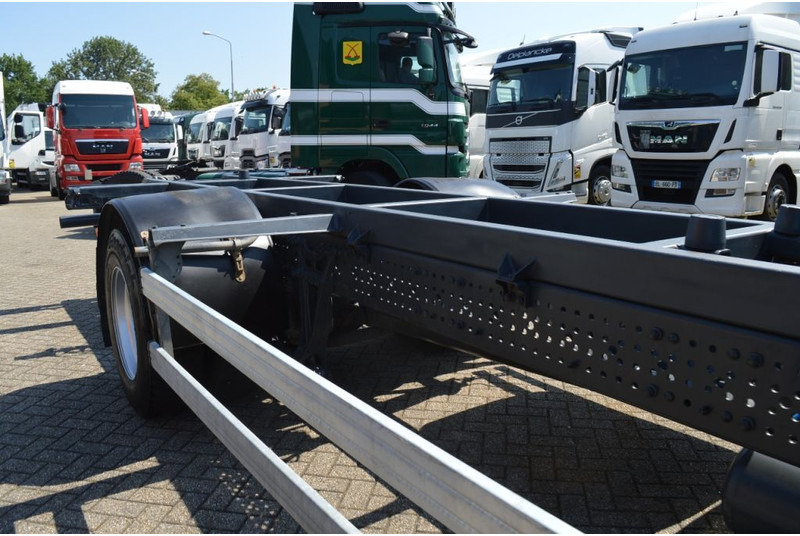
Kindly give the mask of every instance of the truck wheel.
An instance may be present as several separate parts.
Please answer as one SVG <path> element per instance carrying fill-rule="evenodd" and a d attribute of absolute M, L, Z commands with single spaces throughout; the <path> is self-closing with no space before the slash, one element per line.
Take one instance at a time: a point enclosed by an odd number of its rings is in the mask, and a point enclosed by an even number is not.
<path fill-rule="evenodd" d="M 10 196 L 8 195 L 2 195 L 4 196 L 0 196 L 0 205 L 4 204 L 8 204 L 10 200 Z"/>
<path fill-rule="evenodd" d="M 144 301 L 139 273 L 126 238 L 119 229 L 113 229 L 108 238 L 105 260 L 105 282 L 106 308 L 113 353 L 117 363 L 117 368 L 129 402 L 140 415 L 149 418 L 164 409 L 170 389 L 151 367 L 147 342 L 152 338 Z"/>
<path fill-rule="evenodd" d="M 61 179 L 57 174 L 56 177 L 56 187 L 55 185 L 56 194 L 59 200 L 64 200 L 65 198 L 65 193 L 61 186 Z"/>
<path fill-rule="evenodd" d="M 589 196 L 588 200 L 589 204 L 598 205 L 609 205 L 611 200 L 611 194 L 612 192 L 609 167 L 604 165 L 597 165 L 591 174 L 589 184 Z"/>
<path fill-rule="evenodd" d="M 355 184 L 381 186 L 391 186 L 394 184 L 390 179 L 375 171 L 369 170 L 355 170 L 357 171 L 350 172 L 345 175 L 345 182 L 351 184 Z"/>
<path fill-rule="evenodd" d="M 789 189 L 787 180 L 781 172 L 776 172 L 773 176 L 767 190 L 764 208 L 761 219 L 774 222 L 777 218 L 778 213 L 781 205 L 788 202 L 788 195 Z"/>

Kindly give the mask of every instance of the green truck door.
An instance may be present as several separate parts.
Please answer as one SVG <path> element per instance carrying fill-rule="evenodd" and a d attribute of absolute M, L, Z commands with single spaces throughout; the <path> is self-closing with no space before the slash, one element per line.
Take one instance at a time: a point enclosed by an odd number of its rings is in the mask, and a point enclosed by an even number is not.
<path fill-rule="evenodd" d="M 370 35 L 370 27 L 345 27 L 322 25 L 321 53 L 328 58 L 320 63 L 319 103 L 320 164 L 323 169 L 337 169 L 347 161 L 367 159 L 369 127 L 370 60 L 367 53 Z"/>
<path fill-rule="evenodd" d="M 377 26 L 372 28 L 373 53 L 377 56 L 377 67 L 371 94 L 371 147 L 370 154 L 373 159 L 386 161 L 402 167 L 408 177 L 421 176 L 442 176 L 446 171 L 448 103 L 436 101 L 436 86 L 441 85 L 442 81 L 439 75 L 434 85 L 423 85 L 419 80 L 420 65 L 417 56 L 417 37 L 427 35 L 428 29 L 416 26 Z M 403 39 L 403 34 L 407 34 L 407 40 Z"/>

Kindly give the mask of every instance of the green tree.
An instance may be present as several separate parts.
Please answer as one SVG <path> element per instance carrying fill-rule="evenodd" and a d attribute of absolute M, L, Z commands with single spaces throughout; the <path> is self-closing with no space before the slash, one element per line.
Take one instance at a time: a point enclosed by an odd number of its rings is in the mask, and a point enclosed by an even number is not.
<path fill-rule="evenodd" d="M 153 61 L 143 55 L 134 45 L 111 37 L 100 36 L 85 42 L 80 49 L 75 49 L 67 55 L 66 59 L 54 62 L 47 74 L 47 78 L 52 88 L 58 80 L 82 79 L 91 80 L 116 80 L 130 83 L 139 102 L 154 102 L 158 94 L 158 85 L 155 80 L 157 74 Z"/>
<path fill-rule="evenodd" d="M 0 58 L 0 71 L 4 76 L 5 82 L 4 86 L 6 102 L 6 110 L 9 114 L 21 103 L 49 103 L 50 97 L 46 82 L 38 77 L 32 64 L 21 55 L 13 55 L 3 54 Z"/>
<path fill-rule="evenodd" d="M 220 83 L 207 73 L 203 73 L 199 75 L 188 75 L 182 84 L 178 86 L 172 94 L 170 102 L 169 109 L 176 110 L 206 110 L 229 102 L 227 94 L 219 90 Z"/>

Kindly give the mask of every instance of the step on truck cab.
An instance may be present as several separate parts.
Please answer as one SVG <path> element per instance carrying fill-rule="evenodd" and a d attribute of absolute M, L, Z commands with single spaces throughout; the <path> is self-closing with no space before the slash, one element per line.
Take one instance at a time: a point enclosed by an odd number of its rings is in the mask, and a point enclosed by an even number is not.
<path fill-rule="evenodd" d="M 572 191 L 579 202 L 605 205 L 610 201 L 610 173 L 611 157 L 616 149 L 613 145 L 613 107 L 609 102 L 607 89 L 611 84 L 606 70 L 622 59 L 627 44 L 639 28 L 615 28 L 568 34 L 551 39 L 535 42 L 500 53 L 492 69 L 491 89 L 487 106 L 484 175 L 522 193 Z"/>
<path fill-rule="evenodd" d="M 9 202 L 12 183 L 11 177 L 7 170 L 7 161 L 4 148 L 6 144 L 6 133 L 3 121 L 0 121 L 0 204 L 5 204 Z M 0 71 L 0 118 L 5 118 L 4 80 L 4 75 Z"/>
<path fill-rule="evenodd" d="M 54 160 L 54 142 L 53 131 L 45 126 L 45 119 L 43 111 L 47 106 L 34 103 L 20 104 L 6 119 L 6 123 L 8 135 L 7 146 L 8 171 L 18 185 L 25 185 L 31 189 L 48 188 L 50 183 L 50 176 L 53 170 Z"/>
<path fill-rule="evenodd" d="M 53 93 L 52 103 L 46 110 L 48 127 L 55 130 L 55 168 L 59 197 L 63 197 L 63 191 L 69 186 L 87 185 L 98 179 L 109 177 L 121 171 L 143 169 L 141 129 L 149 126 L 147 111 L 137 108 L 133 87 L 127 82 L 91 80 L 67 80 L 56 83 Z"/>
<path fill-rule="evenodd" d="M 615 136 L 622 149 L 615 154 L 612 168 L 613 206 L 691 213 L 704 213 L 735 217 L 758 216 L 775 221 L 780 204 L 797 202 L 800 159 L 800 29 L 796 13 L 783 17 L 761 14 L 731 16 L 685 22 L 645 31 L 634 37 L 625 54 L 616 109 Z"/>
<path fill-rule="evenodd" d="M 179 142 L 182 137 L 182 132 L 176 123 L 171 112 L 162 110 L 160 105 L 152 103 L 143 103 L 138 106 L 147 110 L 149 118 L 149 126 L 141 131 L 143 151 L 142 155 L 145 169 L 163 169 L 179 164 Z"/>
<path fill-rule="evenodd" d="M 447 3 L 373 4 L 347 2 L 331 3 L 294 4 L 291 83 L 292 165 L 327 174 L 340 174 L 350 183 L 390 185 L 409 177 L 463 177 L 467 175 L 468 155 L 468 92 L 460 73 L 459 52 L 465 47 L 475 47 L 474 39 L 454 26 L 454 13 Z"/>
<path fill-rule="evenodd" d="M 224 169 L 261 169 L 277 167 L 282 167 L 278 157 L 278 146 L 285 106 L 287 104 L 290 92 L 286 89 L 274 89 L 252 93 L 246 96 L 241 108 L 243 114 L 234 118 L 234 134 L 238 139 L 238 153 L 226 155 Z"/>

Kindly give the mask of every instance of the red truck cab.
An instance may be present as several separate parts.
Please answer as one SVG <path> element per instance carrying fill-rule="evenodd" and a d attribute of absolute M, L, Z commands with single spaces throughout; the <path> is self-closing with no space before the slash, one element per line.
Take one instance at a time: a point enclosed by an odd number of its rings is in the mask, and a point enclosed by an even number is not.
<path fill-rule="evenodd" d="M 129 83 L 115 81 L 77 80 L 58 81 L 55 87 L 51 105 L 46 109 L 48 126 L 55 130 L 55 171 L 59 197 L 63 198 L 65 189 L 69 186 L 87 185 L 99 179 L 111 176 L 121 171 L 143 169 L 141 129 L 149 126 L 147 111 L 137 108 L 134 92 Z"/>

